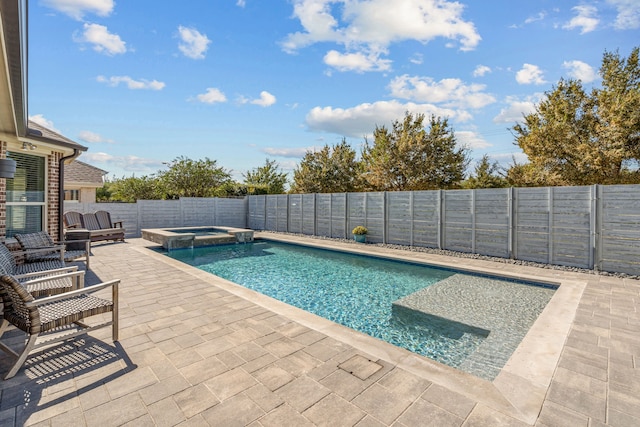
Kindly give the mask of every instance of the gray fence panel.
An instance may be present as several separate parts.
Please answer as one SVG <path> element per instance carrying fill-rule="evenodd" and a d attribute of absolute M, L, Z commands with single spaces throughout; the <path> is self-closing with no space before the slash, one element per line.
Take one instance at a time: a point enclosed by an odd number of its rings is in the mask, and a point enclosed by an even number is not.
<path fill-rule="evenodd" d="M 246 213 L 246 205 L 244 199 L 220 198 L 214 198 L 214 220 L 213 225 L 220 226 L 243 228 L 247 228 Z"/>
<path fill-rule="evenodd" d="M 473 198 L 474 194 L 473 190 L 444 191 L 444 204 L 445 208 L 444 221 L 444 229 L 443 248 L 450 250 L 462 252 L 472 252 L 474 239 L 473 232 Z"/>
<path fill-rule="evenodd" d="M 182 226 L 182 216 L 179 200 L 137 200 L 138 210 L 138 214 L 140 218 L 140 226 L 142 229 L 153 228 L 157 228 L 178 227 Z"/>
<path fill-rule="evenodd" d="M 553 187 L 551 234 L 551 264 L 573 266 L 583 268 L 592 268 L 590 255 L 591 243 L 592 187 Z"/>
<path fill-rule="evenodd" d="M 268 195 L 266 198 L 265 230 L 273 231 L 277 231 L 277 205 L 278 201 L 277 196 L 272 195 Z"/>
<path fill-rule="evenodd" d="M 550 188 L 519 188 L 515 190 L 514 212 L 515 220 L 514 257 L 518 259 L 537 262 L 546 263 L 550 261 L 549 247 L 550 239 L 550 205 L 549 200 Z"/>
<path fill-rule="evenodd" d="M 385 243 L 385 194 L 389 194 L 382 192 L 371 192 L 369 193 L 364 193 L 366 198 L 366 216 L 365 225 L 368 229 L 367 240 L 374 243 Z"/>
<path fill-rule="evenodd" d="M 347 230 L 349 234 L 357 226 L 367 226 L 366 211 L 366 193 L 347 193 L 348 215 Z"/>
<path fill-rule="evenodd" d="M 277 198 L 277 220 L 276 231 L 283 232 L 288 232 L 288 195 L 277 195 L 273 197 Z"/>
<path fill-rule="evenodd" d="M 198 226 L 215 225 L 215 216 L 216 199 L 210 198 L 182 198 L 179 200 L 182 217 L 182 226 Z"/>
<path fill-rule="evenodd" d="M 331 194 L 316 194 L 316 234 L 320 236 L 331 237 L 331 230 L 332 215 L 331 213 L 332 207 L 331 198 L 332 200 Z"/>
<path fill-rule="evenodd" d="M 316 212 L 316 201 L 315 203 L 316 195 L 314 194 L 303 194 L 302 197 L 302 204 L 303 226 L 302 233 L 304 234 L 311 235 L 315 234 Z"/>
<path fill-rule="evenodd" d="M 434 248 L 439 248 L 440 205 L 440 191 L 418 191 L 413 193 L 413 245 L 418 246 Z"/>
<path fill-rule="evenodd" d="M 265 213 L 266 205 L 266 195 L 259 195 L 257 196 L 253 196 L 248 198 L 248 227 L 255 230 L 265 230 L 266 217 Z"/>
<path fill-rule="evenodd" d="M 347 238 L 346 222 L 347 214 L 347 193 L 334 193 L 330 195 L 331 213 L 330 237 L 341 238 Z"/>
<path fill-rule="evenodd" d="M 626 186 L 599 186 L 598 196 L 600 203 L 599 211 L 601 212 L 599 237 L 597 253 L 601 256 L 597 267 L 602 270 L 619 272 L 631 274 L 640 274 L 640 185 Z"/>
<path fill-rule="evenodd" d="M 486 255 L 507 258 L 510 256 L 510 217 L 509 213 L 510 195 L 510 189 L 487 189 L 485 190 L 474 190 L 474 207 L 475 211 L 474 230 L 474 252 Z"/>
<path fill-rule="evenodd" d="M 412 201 L 413 193 L 409 192 L 391 192 L 387 194 L 387 243 L 403 245 L 412 242 Z"/>
<path fill-rule="evenodd" d="M 303 199 L 301 194 L 292 194 L 288 196 L 289 222 L 288 227 L 288 231 L 294 233 L 302 233 L 303 229 L 303 208 L 302 203 Z"/>

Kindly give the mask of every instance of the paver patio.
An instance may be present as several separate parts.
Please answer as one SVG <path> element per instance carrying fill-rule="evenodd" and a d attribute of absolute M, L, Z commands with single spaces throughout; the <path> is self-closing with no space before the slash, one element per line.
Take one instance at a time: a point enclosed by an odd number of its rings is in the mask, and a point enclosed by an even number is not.
<path fill-rule="evenodd" d="M 402 350 L 243 288 L 149 250 L 150 243 L 138 238 L 123 243 L 94 245 L 88 285 L 120 277 L 120 343 L 112 344 L 108 328 L 87 336 L 32 355 L 14 378 L 0 382 L 0 425 L 85 426 L 154 425 L 211 426 L 385 426 L 527 426 L 640 426 L 640 281 L 468 259 L 453 258 L 367 246 L 368 250 L 391 256 L 398 254 L 416 260 L 563 283 L 557 294 L 500 375 L 491 383 Z M 0 375 L 7 371 L 10 359 L 0 353 Z M 323 242 L 333 247 L 343 243 Z"/>

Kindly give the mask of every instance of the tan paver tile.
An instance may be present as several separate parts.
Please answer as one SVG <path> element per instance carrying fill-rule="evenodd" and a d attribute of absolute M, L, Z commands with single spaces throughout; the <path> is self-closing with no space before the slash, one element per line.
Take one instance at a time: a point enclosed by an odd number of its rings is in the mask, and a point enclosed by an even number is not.
<path fill-rule="evenodd" d="M 339 368 L 346 371 L 364 381 L 384 367 L 375 361 L 360 355 L 355 355 L 346 361 L 338 365 Z"/>
<path fill-rule="evenodd" d="M 335 427 L 342 426 L 352 426 L 365 417 L 366 413 L 356 406 L 348 402 L 335 394 L 330 394 L 320 401 L 302 413 L 317 426 Z"/>
<path fill-rule="evenodd" d="M 266 412 L 268 412 L 279 406 L 283 404 L 283 400 L 274 392 L 273 392 L 263 385 L 259 384 L 247 390 L 243 393 L 250 398 L 255 402 Z"/>
<path fill-rule="evenodd" d="M 390 424 L 403 412 L 410 406 L 411 401 L 400 394 L 394 393 L 383 387 L 377 384 L 372 385 L 351 401 L 366 412 L 386 423 Z"/>
<path fill-rule="evenodd" d="M 156 384 L 151 385 L 138 391 L 145 404 L 150 405 L 165 398 L 188 388 L 191 384 L 181 375 L 175 375 L 175 376 L 167 378 Z"/>
<path fill-rule="evenodd" d="M 363 381 L 347 372 L 340 369 L 338 369 L 329 375 L 321 379 L 319 382 L 336 394 L 348 401 L 350 401 L 372 384 L 372 381 Z"/>
<path fill-rule="evenodd" d="M 125 375 L 106 383 L 107 390 L 112 399 L 116 399 L 139 390 L 153 384 L 158 383 L 158 379 L 150 367 L 141 367 L 130 372 Z"/>
<path fill-rule="evenodd" d="M 419 378 L 400 368 L 394 368 L 378 381 L 379 384 L 397 393 L 400 393 L 413 400 L 419 397 L 431 384 L 429 381 Z M 456 394 L 451 396 L 453 398 L 462 397 L 462 396 Z"/>
<path fill-rule="evenodd" d="M 263 416 L 265 413 L 259 406 L 248 397 L 242 394 L 239 394 L 205 411 L 201 415 L 210 426 L 230 427 L 239 426 L 244 426 Z"/>
<path fill-rule="evenodd" d="M 472 412 L 466 420 L 463 427 L 489 427 L 493 426 L 508 427 L 525 427 L 530 425 L 497 411 L 489 408 L 481 404 L 475 406 Z"/>
<path fill-rule="evenodd" d="M 297 377 L 306 374 L 322 363 L 321 361 L 302 351 L 298 351 L 277 361 L 275 365 L 284 369 Z"/>
<path fill-rule="evenodd" d="M 610 409 L 608 415 L 608 425 L 616 427 L 635 427 L 640 425 L 640 418 L 635 417 L 626 413 L 614 409 Z"/>
<path fill-rule="evenodd" d="M 460 427 L 465 420 L 447 411 L 442 408 L 424 400 L 418 400 L 409 407 L 398 419 L 401 424 L 409 426 L 434 427 Z"/>
<path fill-rule="evenodd" d="M 186 366 L 179 368 L 180 373 L 192 384 L 197 384 L 210 379 L 228 370 L 227 366 L 216 358 L 212 357 L 210 358 L 204 359 Z"/>
<path fill-rule="evenodd" d="M 460 394 L 439 385 L 433 383 L 422 396 L 423 399 L 440 407 L 463 419 L 467 417 L 473 409 L 476 403 L 476 402 Z"/>
<path fill-rule="evenodd" d="M 586 415 L 579 414 L 565 407 L 556 404 L 552 402 L 545 402 L 542 408 L 540 415 L 538 419 L 538 423 L 550 426 L 563 426 L 588 427 L 589 423 L 589 419 Z"/>
<path fill-rule="evenodd" d="M 284 370 L 276 366 L 270 365 L 258 371 L 251 373 L 255 378 L 272 391 L 276 390 L 295 379 L 291 374 Z"/>
<path fill-rule="evenodd" d="M 385 427 L 386 425 L 380 421 L 369 415 L 367 415 L 354 426 L 357 427 Z M 393 425 L 395 426 L 400 427 L 403 427 L 398 423 L 397 423 Z"/>
<path fill-rule="evenodd" d="M 85 410 L 98 406 L 107 402 L 111 399 L 106 385 L 100 385 L 100 386 L 90 389 L 82 393 L 80 393 L 78 397 L 80 402 L 81 407 Z"/>
<path fill-rule="evenodd" d="M 600 421 L 605 421 L 606 402 L 604 398 L 599 398 L 580 390 L 568 387 L 557 382 L 553 382 L 548 392 L 547 400 L 581 413 Z"/>
<path fill-rule="evenodd" d="M 156 425 L 153 419 L 149 414 L 146 414 L 142 416 L 126 423 L 121 427 L 155 427 Z"/>
<path fill-rule="evenodd" d="M 216 396 L 219 400 L 223 401 L 241 392 L 258 384 L 255 378 L 240 368 L 236 368 L 225 372 L 208 380 L 204 383 Z"/>
<path fill-rule="evenodd" d="M 183 413 L 170 396 L 147 407 L 148 411 L 156 426 L 161 427 L 168 427 L 173 426 L 181 422 L 187 420 Z"/>
<path fill-rule="evenodd" d="M 85 417 L 88 427 L 92 426 L 101 427 L 119 426 L 147 414 L 147 409 L 140 397 L 136 394 L 130 394 L 111 401 L 104 404 L 85 411 Z"/>
<path fill-rule="evenodd" d="M 202 383 L 186 389 L 173 395 L 173 399 L 184 414 L 186 418 L 190 418 L 200 413 L 213 406 L 217 405 L 219 401 L 212 391 Z"/>
<path fill-rule="evenodd" d="M 302 412 L 332 392 L 331 391 L 319 383 L 305 376 L 303 376 L 292 381 L 277 390 L 276 393 L 287 403 L 298 411 Z"/>
<path fill-rule="evenodd" d="M 78 407 L 66 412 L 51 418 L 51 427 L 84 427 L 86 426 L 83 413 L 82 408 Z"/>
<path fill-rule="evenodd" d="M 286 404 L 284 404 L 259 419 L 258 424 L 264 427 L 280 427 L 285 426 L 308 427 L 312 427 L 315 425 L 297 411 Z"/>
<path fill-rule="evenodd" d="M 282 338 L 277 340 L 270 343 L 264 345 L 264 348 L 275 356 L 281 358 L 293 353 L 303 348 L 303 345 L 292 340 L 288 338 Z"/>

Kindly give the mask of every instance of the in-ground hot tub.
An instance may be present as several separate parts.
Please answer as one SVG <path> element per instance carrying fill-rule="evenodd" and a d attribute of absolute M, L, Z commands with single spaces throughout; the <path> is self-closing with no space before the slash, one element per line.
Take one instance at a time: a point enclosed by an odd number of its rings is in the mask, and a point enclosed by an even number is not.
<path fill-rule="evenodd" d="M 173 249 L 189 248 L 222 244 L 251 242 L 254 238 L 254 231 L 249 229 L 215 226 L 217 227 L 205 226 L 199 227 L 186 227 L 151 229 L 142 229 L 142 238 L 162 245 L 165 250 L 169 251 Z"/>

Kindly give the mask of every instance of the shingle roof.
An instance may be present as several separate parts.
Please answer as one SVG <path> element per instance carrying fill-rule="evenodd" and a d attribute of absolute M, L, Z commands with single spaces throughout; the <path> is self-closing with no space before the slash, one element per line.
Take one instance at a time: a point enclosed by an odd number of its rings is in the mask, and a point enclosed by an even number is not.
<path fill-rule="evenodd" d="M 88 183 L 103 184 L 103 176 L 108 173 L 108 172 L 96 167 L 80 161 L 76 160 L 64 166 L 64 180 L 65 184 L 72 183 Z"/>
<path fill-rule="evenodd" d="M 81 151 L 86 151 L 87 147 L 83 146 L 68 138 L 29 119 L 28 124 L 28 128 L 27 136 L 33 138 L 46 140 L 48 142 L 68 147 L 77 149 Z"/>

